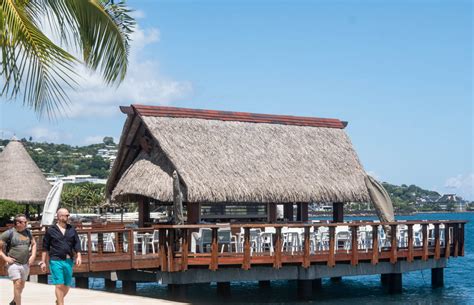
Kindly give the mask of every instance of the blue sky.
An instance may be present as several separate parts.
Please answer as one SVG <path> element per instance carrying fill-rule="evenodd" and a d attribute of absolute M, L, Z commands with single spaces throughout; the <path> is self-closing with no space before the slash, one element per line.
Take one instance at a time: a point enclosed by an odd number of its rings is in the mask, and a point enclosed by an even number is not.
<path fill-rule="evenodd" d="M 365 169 L 380 180 L 396 184 L 414 184 L 444 193 L 453 192 L 474 200 L 473 137 L 473 118 L 472 1 L 183 1 L 128 1 L 129 5 L 135 10 L 138 26 L 133 38 L 129 74 L 119 89 L 104 87 L 98 76 L 85 73 L 80 90 L 70 93 L 72 101 L 67 112 L 53 121 L 39 119 L 19 102 L 0 102 L 0 137 L 9 138 L 14 132 L 19 138 L 32 136 L 34 140 L 82 145 L 98 142 L 105 136 L 119 137 L 125 117 L 117 107 L 133 103 L 338 118 L 350 122 L 346 130 L 350 136 Z"/>

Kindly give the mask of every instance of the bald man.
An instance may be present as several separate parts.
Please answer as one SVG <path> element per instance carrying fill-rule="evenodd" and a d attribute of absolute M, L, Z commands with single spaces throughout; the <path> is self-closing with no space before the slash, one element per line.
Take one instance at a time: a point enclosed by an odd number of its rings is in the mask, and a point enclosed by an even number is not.
<path fill-rule="evenodd" d="M 46 254 L 49 253 L 49 263 L 52 279 L 52 283 L 56 285 L 55 292 L 57 301 L 57 305 L 64 305 L 64 299 L 68 292 L 72 282 L 74 259 L 77 266 L 81 266 L 81 249 L 79 237 L 77 231 L 68 223 L 69 213 L 67 209 L 62 208 L 57 211 L 57 223 L 49 228 L 44 235 L 42 259 L 39 265 L 43 271 L 46 271 Z"/>

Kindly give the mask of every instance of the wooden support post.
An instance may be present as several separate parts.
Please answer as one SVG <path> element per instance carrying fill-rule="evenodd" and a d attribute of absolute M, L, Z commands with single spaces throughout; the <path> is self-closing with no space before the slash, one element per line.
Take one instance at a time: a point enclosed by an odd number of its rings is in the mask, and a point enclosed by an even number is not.
<path fill-rule="evenodd" d="M 381 283 L 383 287 L 388 287 L 390 274 L 381 274 Z"/>
<path fill-rule="evenodd" d="M 372 239 L 373 237 L 372 244 L 372 256 L 371 263 L 374 265 L 378 264 L 379 254 L 378 235 L 378 225 L 372 225 Z"/>
<path fill-rule="evenodd" d="M 175 237 L 176 229 L 169 229 L 168 232 L 168 240 L 167 257 L 168 261 L 167 262 L 168 271 L 170 272 L 174 272 L 175 270 L 174 260 L 175 248 Z"/>
<path fill-rule="evenodd" d="M 398 261 L 397 254 L 397 235 L 396 237 L 397 231 L 397 225 L 390 225 L 391 229 L 390 231 L 391 237 L 391 244 L 390 257 L 390 261 L 393 265 L 394 264 Z"/>
<path fill-rule="evenodd" d="M 199 203 L 187 203 L 187 207 L 186 205 L 187 211 L 187 223 L 190 224 L 198 224 L 200 221 L 201 208 L 201 204 Z"/>
<path fill-rule="evenodd" d="M 312 280 L 297 280 L 297 285 L 298 299 L 303 300 L 311 300 L 312 296 Z"/>
<path fill-rule="evenodd" d="M 388 290 L 390 294 L 398 294 L 402 292 L 402 273 L 391 273 L 390 275 L 389 273 Z"/>
<path fill-rule="evenodd" d="M 432 268 L 431 271 L 431 283 L 433 288 L 435 288 L 444 286 L 444 268 Z"/>
<path fill-rule="evenodd" d="M 125 294 L 133 295 L 136 294 L 136 283 L 135 281 L 131 281 L 125 280 L 123 281 L 122 282 L 122 292 Z"/>
<path fill-rule="evenodd" d="M 435 225 L 435 250 L 434 257 L 437 261 L 440 257 L 440 225 L 441 224 L 437 223 Z"/>
<path fill-rule="evenodd" d="M 305 227 L 304 230 L 304 245 L 303 266 L 305 268 L 309 268 L 311 264 L 310 259 L 310 227 Z"/>
<path fill-rule="evenodd" d="M 282 254 L 282 233 L 281 235 L 282 228 L 277 226 L 276 231 L 275 251 L 274 258 L 274 262 L 273 267 L 277 269 L 280 269 L 282 266 L 282 262 L 281 258 Z"/>
<path fill-rule="evenodd" d="M 78 288 L 88 289 L 89 288 L 88 283 L 89 285 L 89 278 L 87 277 L 75 277 L 75 286 Z"/>
<path fill-rule="evenodd" d="M 268 280 L 264 280 L 266 281 L 260 281 L 258 282 L 259 288 L 263 289 L 267 289 L 271 287 L 271 282 Z"/>
<path fill-rule="evenodd" d="M 320 278 L 316 278 L 318 279 L 313 279 L 312 282 L 312 287 L 313 291 L 320 291 L 322 288 L 322 279 Z"/>
<path fill-rule="evenodd" d="M 211 253 L 211 263 L 209 267 L 210 270 L 214 271 L 218 269 L 218 229 L 216 228 L 212 228 L 212 234 Z"/>
<path fill-rule="evenodd" d="M 445 224 L 445 251 L 444 256 L 445 258 L 449 258 L 451 254 L 451 233 L 450 235 L 451 228 L 450 230 L 451 226 L 450 224 Z"/>
<path fill-rule="evenodd" d="M 48 274 L 39 274 L 38 277 L 38 283 L 47 284 L 48 284 Z"/>
<path fill-rule="evenodd" d="M 274 203 L 269 203 L 267 204 L 268 214 L 268 222 L 271 223 L 276 223 L 277 221 L 277 205 Z"/>
<path fill-rule="evenodd" d="M 358 226 L 352 226 L 351 229 L 352 232 L 351 237 L 351 264 L 352 266 L 356 266 L 358 263 L 358 242 L 357 238 L 358 236 L 357 234 L 358 230 Z"/>
<path fill-rule="evenodd" d="M 296 221 L 301 222 L 302 220 L 302 208 L 301 203 L 297 203 L 296 206 L 297 204 L 297 210 Z"/>
<path fill-rule="evenodd" d="M 244 229 L 244 256 L 243 260 L 242 269 L 246 270 L 250 269 L 250 228 L 246 227 Z"/>
<path fill-rule="evenodd" d="M 465 225 L 463 222 L 461 225 L 459 237 L 460 243 L 459 255 L 462 256 L 464 256 L 465 246 L 464 238 L 465 230 Z"/>
<path fill-rule="evenodd" d="M 182 229 L 182 242 L 181 251 L 182 255 L 181 260 L 181 271 L 184 271 L 188 269 L 188 260 L 189 248 L 189 244 L 188 239 L 189 241 L 190 234 L 188 234 L 188 229 Z"/>
<path fill-rule="evenodd" d="M 159 232 L 159 257 L 161 269 L 162 272 L 168 271 L 168 264 L 166 246 L 166 229 L 160 227 Z"/>
<path fill-rule="evenodd" d="M 422 224 L 422 232 L 423 242 L 422 259 L 424 261 L 428 260 L 428 224 Z"/>
<path fill-rule="evenodd" d="M 301 203 L 301 221 L 304 222 L 308 222 L 309 218 L 309 203 L 305 202 Z"/>
<path fill-rule="evenodd" d="M 342 222 L 344 221 L 343 212 L 343 202 L 334 202 L 333 205 L 333 222 Z"/>
<path fill-rule="evenodd" d="M 329 239 L 330 237 L 329 244 L 329 252 L 328 256 L 327 265 L 330 267 L 334 267 L 336 263 L 335 260 L 335 227 L 331 226 L 329 228 Z"/>
<path fill-rule="evenodd" d="M 230 282 L 217 282 L 217 294 L 222 297 L 228 297 L 231 295 L 231 291 Z"/>
<path fill-rule="evenodd" d="M 138 203 L 138 208 L 139 218 L 138 223 L 139 227 L 144 227 L 149 225 L 150 223 L 150 205 L 148 201 L 144 198 L 141 198 Z"/>
<path fill-rule="evenodd" d="M 460 230 L 460 224 L 456 224 L 453 228 L 453 232 L 454 238 L 453 237 L 454 247 L 453 256 L 456 257 L 458 256 L 459 252 L 459 248 Z"/>
<path fill-rule="evenodd" d="M 407 262 L 412 262 L 413 260 L 413 246 L 414 248 L 413 241 L 413 226 L 412 224 L 408 224 L 408 251 Z"/>
<path fill-rule="evenodd" d="M 105 288 L 108 292 L 109 291 L 115 290 L 116 286 L 116 281 L 112 281 L 112 280 L 106 278 L 105 281 Z"/>
<path fill-rule="evenodd" d="M 293 203 L 285 203 L 284 206 L 284 219 L 285 219 L 290 222 L 294 221 L 293 220 Z"/>

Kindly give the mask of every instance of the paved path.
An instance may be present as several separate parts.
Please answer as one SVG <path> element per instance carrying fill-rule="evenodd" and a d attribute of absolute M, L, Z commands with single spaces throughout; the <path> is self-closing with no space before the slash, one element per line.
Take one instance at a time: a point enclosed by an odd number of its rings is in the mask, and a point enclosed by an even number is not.
<path fill-rule="evenodd" d="M 111 293 L 86 289 L 75 288 L 71 288 L 66 298 L 66 305 L 140 305 L 147 305 L 151 304 L 158 305 L 182 305 L 188 303 L 182 303 L 165 300 L 126 295 L 115 293 Z M 54 305 L 55 298 L 53 285 L 40 284 L 31 282 L 27 282 L 22 295 L 22 305 Z M 8 304 L 12 300 L 13 292 L 11 281 L 7 279 L 0 279 L 0 305 Z"/>

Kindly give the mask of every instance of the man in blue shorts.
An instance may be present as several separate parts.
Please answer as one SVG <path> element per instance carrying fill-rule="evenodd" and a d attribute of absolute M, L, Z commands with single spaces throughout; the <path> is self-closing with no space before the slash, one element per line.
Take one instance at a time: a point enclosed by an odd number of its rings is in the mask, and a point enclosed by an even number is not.
<path fill-rule="evenodd" d="M 49 228 L 44 235 L 42 259 L 39 265 L 43 271 L 46 271 L 46 255 L 49 254 L 49 263 L 52 279 L 52 283 L 56 285 L 55 292 L 58 305 L 64 305 L 64 298 L 67 294 L 71 285 L 72 279 L 74 260 L 77 266 L 81 266 L 81 249 L 79 237 L 77 231 L 68 222 L 69 213 L 67 209 L 62 208 L 57 211 L 57 223 Z"/>

